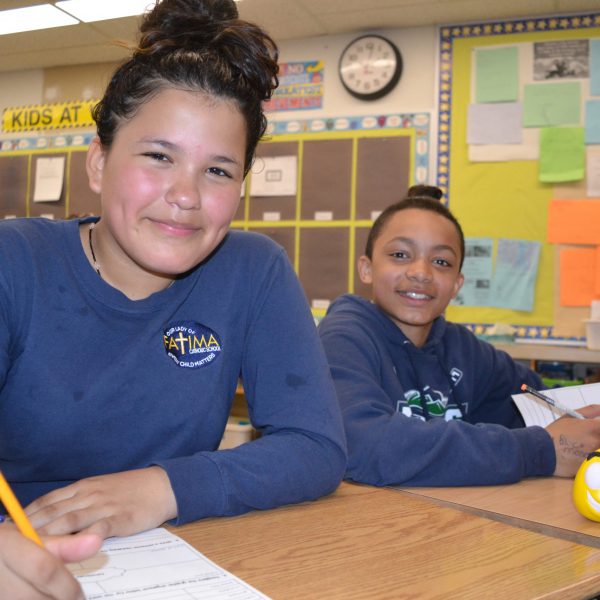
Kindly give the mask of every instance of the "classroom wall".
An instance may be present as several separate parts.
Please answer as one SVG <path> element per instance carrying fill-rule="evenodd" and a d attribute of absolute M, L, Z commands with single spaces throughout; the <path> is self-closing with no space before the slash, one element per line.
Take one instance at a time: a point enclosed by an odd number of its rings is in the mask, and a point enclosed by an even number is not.
<path fill-rule="evenodd" d="M 290 41 L 281 44 L 281 62 L 288 62 L 319 59 L 325 61 L 325 91 L 324 106 L 322 110 L 304 111 L 307 117 L 327 117 L 345 115 L 388 114 L 399 112 L 433 111 L 435 106 L 436 56 L 436 29 L 432 27 L 420 27 L 418 28 L 383 30 L 373 32 L 387 37 L 397 45 L 403 58 L 404 70 L 399 84 L 387 97 L 371 102 L 358 101 L 345 91 L 337 75 L 337 66 L 339 57 L 345 46 L 361 34 L 357 33 Z M 297 111 L 289 111 L 271 115 L 276 119 L 298 118 Z"/>
<path fill-rule="evenodd" d="M 274 120 L 286 120 L 292 118 L 312 118 L 405 112 L 433 111 L 435 106 L 435 93 L 436 30 L 433 26 L 416 28 L 373 31 L 390 38 L 400 49 L 404 63 L 404 70 L 400 83 L 387 97 L 371 102 L 362 102 L 349 95 L 343 88 L 337 76 L 337 64 L 342 50 L 359 33 L 288 41 L 280 43 L 281 62 L 322 60 L 325 64 L 324 107 L 318 110 L 290 111 L 271 113 L 270 118 Z M 99 96 L 107 81 L 109 74 L 116 64 L 111 62 L 15 72 L 0 73 L 0 111 L 8 107 L 71 100 L 83 100 Z"/>
<path fill-rule="evenodd" d="M 315 206 L 312 213 L 307 209 L 310 187 L 299 172 L 299 180 L 307 191 L 306 198 L 280 198 L 282 223 L 269 225 L 260 210 L 271 210 L 275 204 L 244 198 L 233 227 L 262 230 L 284 245 L 306 289 L 322 287 L 308 282 L 302 260 L 323 267 L 320 256 L 299 257 L 303 248 L 314 247 L 318 239 L 332 239 L 339 234 L 345 255 L 343 264 L 330 265 L 312 278 L 312 282 L 331 281 L 331 273 L 343 279 L 331 294 L 347 291 L 362 293 L 354 279 L 356 252 L 361 248 L 373 214 L 397 198 L 412 181 L 435 183 L 438 170 L 442 187 L 448 185 L 449 205 L 463 223 L 467 237 L 537 239 L 546 246 L 537 283 L 536 308 L 532 311 L 496 309 L 484 312 L 470 305 L 450 307 L 449 318 L 476 326 L 498 323 L 518 325 L 523 337 L 552 335 L 552 326 L 565 321 L 552 291 L 558 288 L 553 272 L 553 248 L 545 242 L 546 206 L 554 195 L 561 198 L 561 187 L 551 186 L 542 200 L 544 207 L 531 218 L 521 218 L 520 223 L 540 229 L 534 233 L 500 229 L 501 219 L 488 216 L 491 206 L 503 215 L 516 214 L 514 210 L 507 210 L 505 198 L 508 182 L 521 186 L 508 196 L 518 204 L 538 190 L 537 164 L 471 164 L 459 157 L 456 152 L 466 153 L 464 118 L 459 119 L 469 105 L 470 51 L 482 45 L 513 44 L 518 36 L 535 39 L 556 34 L 545 29 L 554 21 L 543 22 L 544 29 L 536 30 L 539 19 L 525 19 L 511 27 L 507 40 L 495 34 L 507 34 L 501 23 L 443 28 L 427 27 L 368 31 L 389 37 L 399 47 L 405 68 L 397 88 L 380 100 L 369 102 L 357 100 L 344 90 L 337 75 L 338 60 L 344 48 L 363 32 L 287 41 L 280 44 L 280 62 L 320 61 L 324 64 L 323 105 L 320 109 L 269 112 L 270 125 L 280 125 L 269 138 L 278 148 L 259 147 L 259 167 L 261 156 L 297 155 L 300 170 L 303 162 L 323 165 L 315 149 L 333 141 L 330 134 L 337 133 L 338 148 L 344 148 L 353 161 L 346 172 L 357 186 L 337 203 L 332 223 L 317 223 Z M 99 98 L 116 62 L 0 74 L 0 108 Z M 400 147 L 406 141 L 410 148 L 408 161 L 404 150 L 397 152 L 403 161 L 401 176 L 382 165 L 381 150 L 386 143 Z M 581 29 L 584 19 L 555 20 L 561 36 L 598 37 L 598 30 Z M 426 115 L 426 126 L 419 131 L 411 118 L 408 126 L 376 125 L 388 115 Z M 78 207 L 69 203 L 68 190 L 62 204 L 56 204 L 57 213 L 79 214 L 98 200 L 77 196 Z M 361 195 L 361 173 L 377 173 L 389 188 L 381 193 L 369 182 L 363 195 L 379 205 L 367 205 Z M 486 184 L 477 192 L 484 179 L 473 176 L 463 186 L 461 178 L 479 169 L 489 174 L 493 169 L 507 171 L 494 185 Z M 568 322 L 577 325 L 556 335 L 582 337 L 582 309 Z M 68 168 L 77 173 L 85 146 L 68 156 Z M 338 132 L 328 125 L 338 117 L 351 122 L 346 131 Z M 0 139 L 40 136 L 39 132 L 0 135 Z M 328 129 L 310 130 L 310 122 L 327 121 Z M 368 155 L 378 157 L 370 166 L 357 160 Z M 374 142 L 380 154 L 373 151 L 368 138 L 379 136 Z M 518 176 L 521 168 L 528 168 L 529 179 Z M 25 159 L 15 156 L 15 173 Z M 342 187 L 328 179 L 323 182 L 336 190 Z M 445 29 L 453 41 L 439 40 Z M 82 181 L 71 181 L 73 189 L 81 189 Z M 342 172 L 337 165 L 329 166 L 329 172 Z M 426 164 L 420 180 L 417 165 Z M 283 126 L 295 124 L 294 134 Z M 583 193 L 570 191 L 568 199 Z M 450 138 L 445 131 L 452 132 L 452 143 L 443 141 Z M 465 198 L 474 201 L 464 209 Z M 405 136 L 404 140 L 389 140 L 395 136 Z M 439 92 L 441 113 L 437 114 Z M 443 160 L 452 161 L 452 170 Z M 444 95 L 459 100 L 443 100 Z M 600 23 L 598 16 L 589 23 Z M 420 147 L 427 149 L 418 157 Z"/>
<path fill-rule="evenodd" d="M 358 100 L 345 91 L 337 75 L 338 60 L 342 51 L 360 32 L 334 36 L 325 36 L 280 42 L 280 62 L 322 60 L 325 65 L 323 109 L 313 110 L 280 111 L 268 113 L 271 121 L 285 121 L 291 119 L 310 119 L 345 116 L 384 115 L 398 113 L 431 113 L 431 123 L 437 123 L 434 115 L 436 100 L 435 91 L 436 83 L 437 27 L 418 27 L 417 28 L 370 30 L 369 33 L 377 33 L 386 36 L 397 45 L 402 55 L 404 68 L 400 82 L 392 92 L 379 100 L 367 102 Z M 0 113 L 10 107 L 52 103 L 65 101 L 86 100 L 100 97 L 117 62 L 90 64 L 0 73 Z M 28 134 L 0 132 L 0 139 L 35 137 L 40 132 Z M 434 174 L 435 150 L 433 146 L 429 155 L 429 172 Z M 435 128 L 431 129 L 431 140 L 435 139 Z"/>

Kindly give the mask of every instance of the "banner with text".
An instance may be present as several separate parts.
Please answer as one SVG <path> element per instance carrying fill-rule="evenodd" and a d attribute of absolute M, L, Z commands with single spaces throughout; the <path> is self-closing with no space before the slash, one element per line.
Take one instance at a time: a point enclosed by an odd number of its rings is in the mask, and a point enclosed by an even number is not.
<path fill-rule="evenodd" d="M 8 108 L 4 110 L 2 123 L 4 132 L 18 132 L 57 129 L 65 129 L 77 127 L 90 127 L 94 126 L 91 112 L 98 100 L 88 100 L 42 105 L 36 105 L 13 108 Z"/>

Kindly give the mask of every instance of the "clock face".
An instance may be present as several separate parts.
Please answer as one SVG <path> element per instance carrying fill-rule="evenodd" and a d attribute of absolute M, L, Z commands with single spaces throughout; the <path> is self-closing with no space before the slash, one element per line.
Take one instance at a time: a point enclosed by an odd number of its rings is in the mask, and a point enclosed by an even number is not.
<path fill-rule="evenodd" d="M 402 59 L 398 48 L 390 41 L 380 36 L 374 35 L 368 35 L 358 38 L 350 43 L 342 53 L 339 64 L 339 75 L 344 86 L 348 92 L 359 99 L 372 100 L 380 98 L 392 90 L 399 80 L 402 72 Z"/>

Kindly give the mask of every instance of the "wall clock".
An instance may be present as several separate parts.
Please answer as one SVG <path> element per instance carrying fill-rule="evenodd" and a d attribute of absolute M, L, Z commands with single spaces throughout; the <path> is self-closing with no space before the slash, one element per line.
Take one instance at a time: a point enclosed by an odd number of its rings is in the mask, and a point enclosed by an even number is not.
<path fill-rule="evenodd" d="M 379 35 L 364 35 L 352 41 L 342 52 L 338 67 L 340 79 L 346 90 L 355 97 L 362 100 L 373 100 L 381 98 L 392 90 L 400 79 L 402 73 L 403 65 L 401 54 L 395 44 L 389 40 Z"/>

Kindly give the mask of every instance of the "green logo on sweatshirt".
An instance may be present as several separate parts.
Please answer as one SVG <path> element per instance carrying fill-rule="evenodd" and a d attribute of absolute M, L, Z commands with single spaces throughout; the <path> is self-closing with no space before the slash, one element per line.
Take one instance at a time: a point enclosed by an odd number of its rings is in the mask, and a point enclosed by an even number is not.
<path fill-rule="evenodd" d="M 454 404 L 449 405 L 448 397 L 439 391 L 426 386 L 422 395 L 419 390 L 413 389 L 407 391 L 404 395 L 404 401 L 398 401 L 397 411 L 407 416 L 425 419 L 426 414 L 423 408 L 423 401 L 424 399 L 429 417 L 444 417 L 446 421 L 462 417 L 460 409 Z"/>

